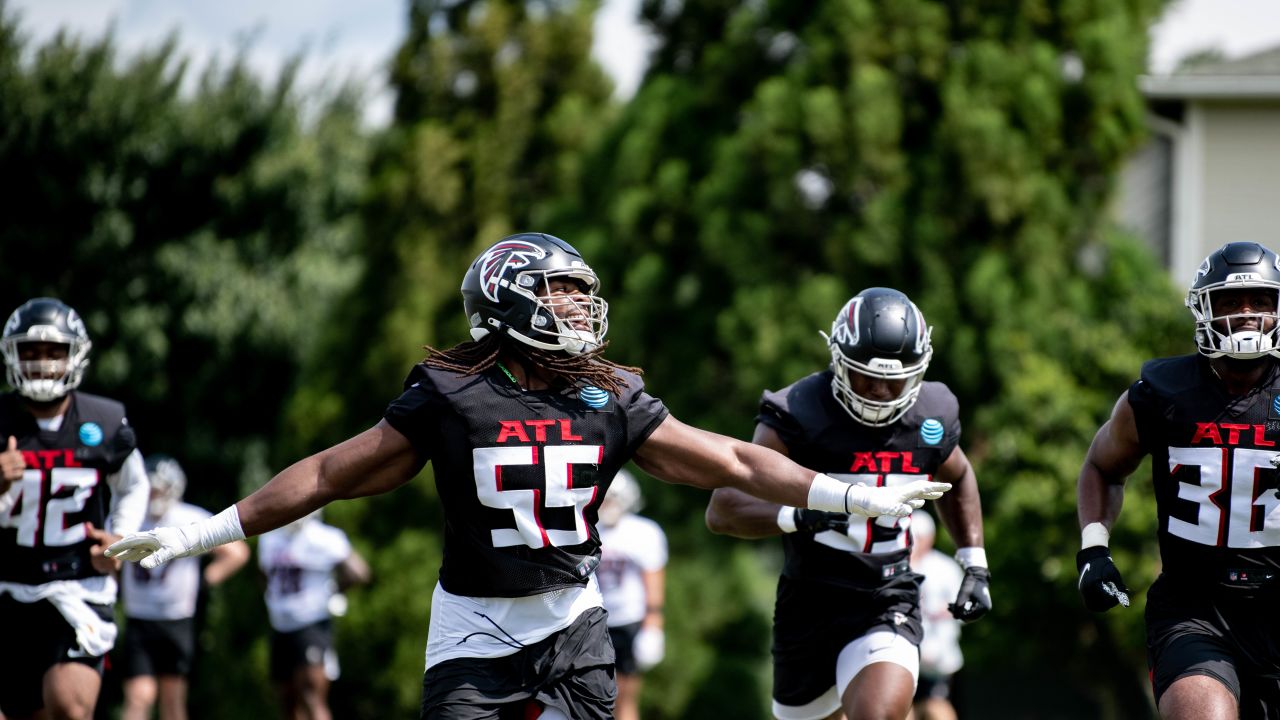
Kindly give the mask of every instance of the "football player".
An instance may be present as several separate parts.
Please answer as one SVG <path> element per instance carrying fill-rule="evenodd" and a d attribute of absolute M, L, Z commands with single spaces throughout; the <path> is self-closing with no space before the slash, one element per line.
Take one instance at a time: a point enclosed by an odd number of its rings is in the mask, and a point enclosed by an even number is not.
<path fill-rule="evenodd" d="M 991 608 L 980 501 L 973 469 L 959 445 L 960 425 L 956 398 L 944 384 L 923 380 L 932 355 L 931 330 L 917 306 L 900 291 L 872 287 L 853 296 L 837 314 L 827 341 L 832 359 L 830 367 L 763 396 L 753 441 L 857 488 L 908 487 L 923 480 L 939 480 L 954 487 L 936 505 L 959 549 L 956 556 L 966 574 L 950 612 L 963 621 L 977 620 Z M 797 508 L 791 504 L 765 501 L 728 487 L 714 490 L 706 515 L 711 530 L 744 538 L 783 536 L 784 566 L 777 589 L 773 646 L 773 714 L 780 720 L 813 720 L 830 717 L 907 717 L 918 677 L 922 627 L 919 600 L 921 577 L 909 570 L 910 520 L 887 514 L 878 518 Z"/>
<path fill-rule="evenodd" d="M 1277 305 L 1280 300 L 1280 256 L 1253 242 L 1228 243 L 1204 259 L 1185 299 L 1194 317 L 1197 353 L 1146 362 L 1139 378 L 1120 397 L 1092 442 L 1078 480 L 1078 514 L 1082 532 L 1078 586 L 1087 608 L 1100 612 L 1133 600 L 1109 552 L 1109 534 L 1122 506 L 1125 480 L 1151 454 L 1162 571 L 1148 592 L 1145 618 L 1150 676 L 1159 711 L 1166 718 L 1280 718 L 1280 625 L 1275 611 L 1280 595 L 1280 499 L 1277 494 L 1280 459 L 1280 378 Z"/>
<path fill-rule="evenodd" d="M 599 529 L 602 548 L 601 562 L 597 574 L 607 612 L 609 633 L 615 649 L 618 696 L 615 706 L 615 720 L 638 720 L 643 674 L 661 661 L 665 653 L 664 614 L 665 584 L 668 547 L 666 535 L 655 521 L 637 514 L 642 502 L 640 486 L 632 474 L 624 469 L 615 477 L 599 510 Z"/>
<path fill-rule="evenodd" d="M 903 516 L 951 487 L 927 478 L 889 487 L 855 486 L 808 470 L 769 449 L 695 429 L 674 419 L 660 400 L 646 392 L 637 371 L 603 358 L 608 304 L 599 296 L 599 279 L 579 253 L 564 240 L 537 232 L 506 237 L 480 253 L 464 276 L 461 291 L 472 340 L 445 350 L 434 350 L 408 374 L 402 393 L 374 428 L 286 468 L 261 489 L 208 521 L 130 536 L 113 546 L 111 554 L 150 566 L 280 526 L 335 500 L 387 492 L 411 480 L 430 460 L 446 517 L 444 558 L 431 606 L 421 715 L 432 718 L 490 718 L 532 700 L 545 710 L 544 717 L 611 718 L 615 696 L 614 659 L 594 571 L 601 557 L 596 513 L 613 477 L 629 459 L 659 479 L 706 488 L 730 485 L 790 505 L 862 514 Z"/>
<path fill-rule="evenodd" d="M 283 717 L 304 720 L 328 720 L 331 716 L 327 698 L 331 682 L 338 680 L 340 668 L 333 640 L 332 615 L 345 613 L 345 596 L 339 592 L 354 585 L 369 583 L 371 576 L 370 568 L 341 529 L 322 523 L 318 511 L 283 527 L 263 534 L 258 543 L 259 566 L 266 579 L 265 600 L 272 632 L 270 660 L 271 676 L 281 700 Z"/>
<path fill-rule="evenodd" d="M 177 560 L 154 571 L 132 564 L 122 570 L 121 576 L 126 622 L 119 663 L 123 666 L 124 696 L 123 720 L 147 720 L 158 703 L 160 720 L 185 720 L 187 713 L 188 676 L 191 672 L 196 646 L 196 614 L 198 597 L 202 587 L 216 587 L 240 570 L 250 558 L 250 548 L 243 540 L 213 548 L 211 561 L 202 567 L 201 558 L 190 557 Z M 146 516 L 140 529 L 145 531 L 160 526 L 192 522 L 211 517 L 211 512 L 182 501 L 187 481 L 186 474 L 177 460 L 167 455 L 151 454 L 144 459 L 151 493 Z"/>
<path fill-rule="evenodd" d="M 9 316 L 0 339 L 7 380 L 13 391 L 0 396 L 0 569 L 0 614 L 5 632 L 0 658 L 0 711 L 11 720 L 42 715 L 63 718 L 92 718 L 100 689 L 104 655 L 113 647 L 117 632 L 112 609 L 118 591 L 114 574 L 119 561 L 104 557 L 104 550 L 115 540 L 140 528 L 149 493 L 143 462 L 121 403 L 77 390 L 89 361 L 91 343 L 85 325 L 75 310 L 55 298 L 35 298 L 22 305 Z"/>

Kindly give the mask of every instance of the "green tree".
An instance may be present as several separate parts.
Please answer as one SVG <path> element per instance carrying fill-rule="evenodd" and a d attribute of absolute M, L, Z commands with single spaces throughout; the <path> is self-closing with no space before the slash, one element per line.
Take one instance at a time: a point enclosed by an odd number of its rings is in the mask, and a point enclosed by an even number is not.
<path fill-rule="evenodd" d="M 120 58 L 110 35 L 87 41 L 62 33 L 37 48 L 29 46 L 14 15 L 0 6 L 0 164 L 6 222 L 0 227 L 1 313 L 41 294 L 60 297 L 83 313 L 95 346 L 84 389 L 124 400 L 144 453 L 166 452 L 180 459 L 190 478 L 188 500 L 217 510 L 270 475 L 268 451 L 281 431 L 281 408 L 293 389 L 303 358 L 313 353 L 330 306 L 355 280 L 361 263 L 352 250 L 357 204 L 364 191 L 366 141 L 359 127 L 358 96 L 352 87 L 302 93 L 294 87 L 294 65 L 271 84 L 254 77 L 241 58 L 208 67 L 193 81 L 176 39 L 132 57 Z M 240 717 L 268 713 L 263 602 L 249 572 L 211 599 L 198 679 L 191 694 L 197 710 L 213 699 Z"/>

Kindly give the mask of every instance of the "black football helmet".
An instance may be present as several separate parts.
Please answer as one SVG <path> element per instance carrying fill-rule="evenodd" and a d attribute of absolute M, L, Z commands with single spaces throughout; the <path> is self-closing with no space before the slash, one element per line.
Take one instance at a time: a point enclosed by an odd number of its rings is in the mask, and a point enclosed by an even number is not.
<path fill-rule="evenodd" d="M 183 469 L 175 458 L 162 454 L 154 454 L 146 457 L 144 463 L 151 491 L 148 513 L 154 518 L 161 518 L 176 503 L 182 499 L 187 482 L 187 478 Z"/>
<path fill-rule="evenodd" d="M 1259 244 L 1252 242 L 1235 242 L 1226 244 L 1206 257 L 1200 266 L 1188 292 L 1185 303 L 1195 317 L 1196 325 L 1195 340 L 1200 353 L 1212 358 L 1225 356 L 1238 359 L 1250 359 L 1268 355 L 1280 357 L 1280 345 L 1277 341 L 1277 333 L 1280 329 L 1280 318 L 1276 313 L 1215 315 L 1212 303 L 1213 292 L 1259 287 L 1274 294 L 1280 307 L 1280 256 Z M 1236 329 L 1245 318 L 1257 320 L 1257 329 Z"/>
<path fill-rule="evenodd" d="M 75 310 L 57 299 L 44 297 L 30 300 L 14 311 L 7 320 L 0 338 L 0 351 L 3 355 L 8 383 L 21 395 L 34 401 L 45 402 L 59 399 L 78 386 L 89 363 L 88 356 L 92 346 L 85 325 Z M 19 345 L 31 342 L 39 342 L 65 344 L 68 348 L 67 360 L 20 360 Z"/>
<path fill-rule="evenodd" d="M 491 332 L 502 333 L 530 346 L 576 355 L 600 347 L 607 330 L 607 303 L 598 296 L 599 279 L 577 251 L 564 240 L 543 233 L 522 233 L 503 238 L 480 254 L 471 265 L 462 282 L 461 290 L 473 340 L 480 340 Z M 547 290 L 553 279 L 569 279 L 579 284 L 582 293 L 574 295 L 550 295 Z"/>
<path fill-rule="evenodd" d="M 869 288 L 856 295 L 846 303 L 833 322 L 830 336 L 825 336 L 831 352 L 834 376 L 832 386 L 834 396 L 856 421 L 869 426 L 883 426 L 895 422 L 910 409 L 918 397 L 925 372 L 932 357 L 931 332 L 918 308 L 904 293 L 888 288 Z M 858 373 L 877 378 L 906 381 L 898 397 L 887 401 L 873 400 L 854 392 L 851 373 Z"/>

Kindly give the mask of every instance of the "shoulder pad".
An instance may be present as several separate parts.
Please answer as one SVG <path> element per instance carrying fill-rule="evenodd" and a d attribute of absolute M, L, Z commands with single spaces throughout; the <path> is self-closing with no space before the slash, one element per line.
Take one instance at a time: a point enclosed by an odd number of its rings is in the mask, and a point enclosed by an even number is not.
<path fill-rule="evenodd" d="M 1147 391 L 1164 397 L 1175 396 L 1198 387 L 1202 381 L 1201 356 L 1194 354 L 1182 356 L 1149 360 L 1143 364 L 1139 382 L 1146 386 Z"/>
<path fill-rule="evenodd" d="M 797 432 L 806 428 L 818 431 L 830 424 L 829 414 L 822 395 L 831 395 L 830 380 L 821 373 L 815 373 L 777 391 L 765 391 L 762 396 L 757 422 L 762 422 L 782 432 Z"/>
<path fill-rule="evenodd" d="M 944 383 L 938 382 L 926 381 L 922 385 L 917 401 L 904 419 L 911 419 L 916 422 L 922 422 L 924 418 L 937 418 L 947 427 L 959 419 L 959 405 L 956 396 Z"/>
<path fill-rule="evenodd" d="M 109 398 L 73 390 L 75 394 L 76 413 L 81 424 L 91 422 L 98 425 L 103 435 L 101 446 L 106 450 L 110 469 L 113 473 L 118 470 L 125 460 L 137 447 L 137 439 L 133 428 L 128 424 L 124 404 Z"/>

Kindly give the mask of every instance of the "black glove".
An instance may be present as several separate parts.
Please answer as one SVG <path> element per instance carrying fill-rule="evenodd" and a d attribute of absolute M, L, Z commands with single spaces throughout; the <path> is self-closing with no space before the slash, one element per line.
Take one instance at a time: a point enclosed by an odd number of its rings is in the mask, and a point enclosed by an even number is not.
<path fill-rule="evenodd" d="M 1108 547 L 1099 545 L 1083 549 L 1077 555 L 1077 565 L 1080 572 L 1078 588 L 1088 609 L 1095 612 L 1104 612 L 1118 604 L 1130 607 L 1130 593 L 1112 559 Z"/>
<path fill-rule="evenodd" d="M 846 514 L 822 511 L 803 508 L 796 508 L 793 516 L 797 532 L 809 532 L 814 533 L 829 530 L 833 530 L 842 534 L 847 532 L 850 517 Z"/>
<path fill-rule="evenodd" d="M 989 588 L 991 575 L 988 568 L 975 566 L 971 566 L 964 569 L 964 577 L 955 601 L 948 606 L 948 610 L 956 619 L 966 622 L 976 621 L 991 610 L 992 604 Z"/>

